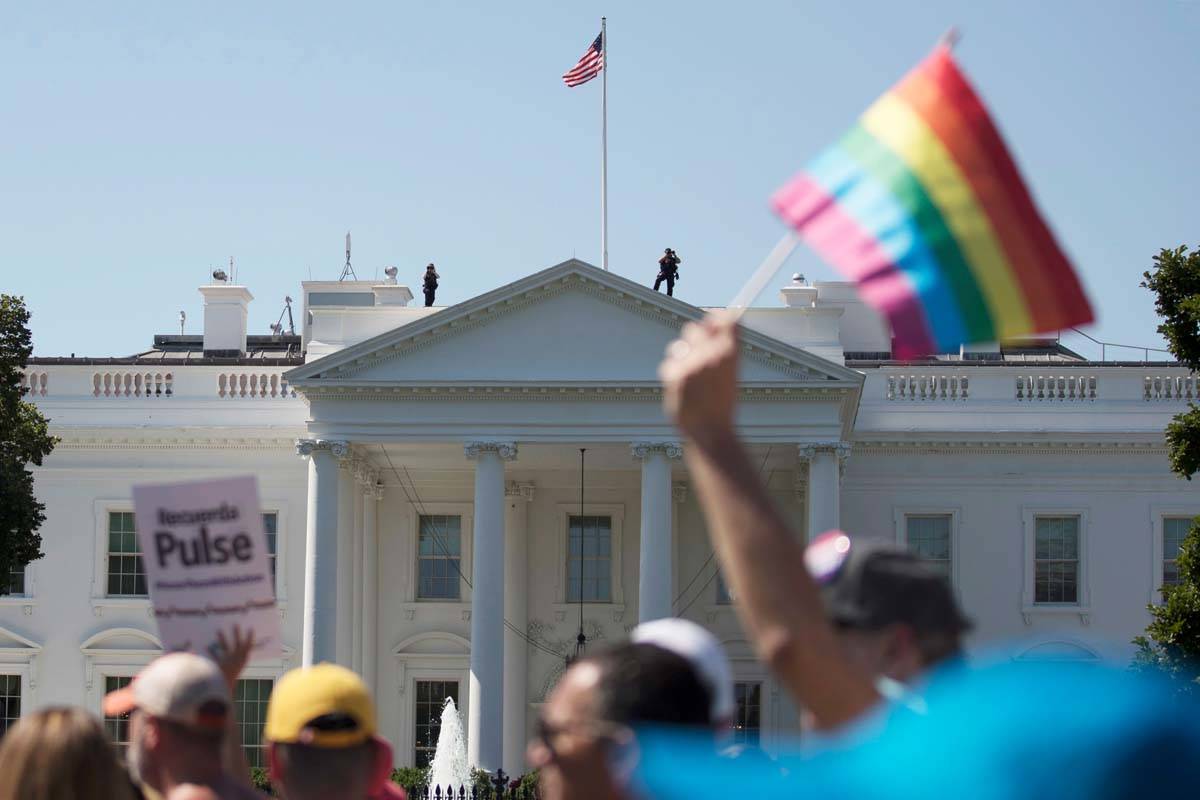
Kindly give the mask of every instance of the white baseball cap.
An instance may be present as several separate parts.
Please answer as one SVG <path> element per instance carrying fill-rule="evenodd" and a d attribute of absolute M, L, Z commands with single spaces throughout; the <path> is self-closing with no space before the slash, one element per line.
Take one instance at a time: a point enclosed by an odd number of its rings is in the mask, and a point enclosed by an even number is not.
<path fill-rule="evenodd" d="M 136 708 L 156 717 L 177 722 L 190 727 L 223 729 L 232 711 L 232 701 L 229 688 L 219 667 L 212 660 L 191 653 L 178 652 L 165 655 L 152 662 L 133 679 L 130 684 L 105 696 L 103 704 L 104 714 L 114 716 L 129 712 Z"/>
<path fill-rule="evenodd" d="M 731 720 L 735 712 L 732 669 L 726 653 L 716 638 L 703 627 L 686 619 L 674 618 L 664 618 L 643 623 L 635 627 L 631 633 L 631 640 L 636 643 L 652 644 L 674 653 L 688 661 L 710 693 L 710 716 L 714 722 Z"/>

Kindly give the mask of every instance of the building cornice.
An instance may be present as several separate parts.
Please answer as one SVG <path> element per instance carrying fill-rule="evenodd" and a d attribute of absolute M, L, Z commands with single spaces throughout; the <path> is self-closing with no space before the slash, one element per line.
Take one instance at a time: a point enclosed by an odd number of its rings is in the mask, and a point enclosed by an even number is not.
<path fill-rule="evenodd" d="M 937 440 L 901 441 L 855 439 L 854 453 L 865 456 L 912 455 L 1075 455 L 1110 456 L 1131 455 L 1162 456 L 1169 452 L 1164 442 L 1109 440 L 1105 441 L 1057 440 L 1030 437 L 999 440 L 941 439 Z"/>
<path fill-rule="evenodd" d="M 58 434 L 59 440 L 55 450 L 230 450 L 253 451 L 294 451 L 296 436 L 279 436 L 264 437 L 244 436 L 174 436 L 167 433 L 149 436 L 133 436 L 114 433 L 99 432 L 92 434 Z"/>
<path fill-rule="evenodd" d="M 586 383 L 516 383 L 510 384 L 488 383 L 451 383 L 395 385 L 375 382 L 367 383 L 346 382 L 335 385 L 323 384 L 304 386 L 303 393 L 310 399 L 326 399 L 384 401 L 484 401 L 491 400 L 534 401 L 589 400 L 620 401 L 662 401 L 662 385 L 651 383 L 600 384 Z M 771 385 L 743 385 L 738 388 L 740 399 L 765 401 L 834 400 L 843 401 L 856 395 L 858 386 L 829 381 L 824 383 L 787 386 Z"/>

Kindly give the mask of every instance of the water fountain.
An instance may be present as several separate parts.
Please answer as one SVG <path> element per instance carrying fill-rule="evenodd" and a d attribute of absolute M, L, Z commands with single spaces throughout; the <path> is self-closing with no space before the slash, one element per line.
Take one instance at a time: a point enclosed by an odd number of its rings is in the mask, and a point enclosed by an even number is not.
<path fill-rule="evenodd" d="M 440 728 L 433 759 L 430 764 L 429 796 L 433 798 L 440 787 L 442 797 L 457 796 L 460 787 L 466 787 L 469 796 L 471 785 L 471 772 L 468 766 L 466 744 L 462 723 L 453 699 L 448 697 L 445 701 L 440 720 Z"/>

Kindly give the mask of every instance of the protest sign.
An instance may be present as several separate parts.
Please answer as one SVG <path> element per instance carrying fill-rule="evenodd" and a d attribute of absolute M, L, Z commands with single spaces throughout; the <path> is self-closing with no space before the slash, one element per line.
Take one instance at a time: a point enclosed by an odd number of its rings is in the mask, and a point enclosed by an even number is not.
<path fill-rule="evenodd" d="M 150 595 L 164 649 L 214 654 L 219 631 L 231 642 L 234 625 L 253 633 L 256 643 L 254 655 L 278 658 L 281 648 L 278 613 L 255 477 L 246 476 L 184 483 L 133 486 L 136 526 L 141 544 Z"/>

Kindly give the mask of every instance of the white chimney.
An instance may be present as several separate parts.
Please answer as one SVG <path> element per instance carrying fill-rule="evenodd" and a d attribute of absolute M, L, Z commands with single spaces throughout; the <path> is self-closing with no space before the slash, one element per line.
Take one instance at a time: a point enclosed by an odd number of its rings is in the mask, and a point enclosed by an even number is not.
<path fill-rule="evenodd" d="M 200 287 L 199 291 L 204 298 L 203 349 L 206 355 L 240 356 L 246 353 L 248 303 L 254 298 L 245 286 L 218 283 Z"/>
<path fill-rule="evenodd" d="M 409 287 L 395 283 L 395 278 L 391 277 L 388 283 L 375 285 L 371 288 L 375 296 L 375 306 L 406 306 L 413 299 L 413 295 Z"/>
<path fill-rule="evenodd" d="M 780 298 L 786 307 L 815 307 L 819 290 L 814 286 L 809 285 L 802 274 L 796 273 L 793 277 L 791 283 L 780 290 Z"/>

